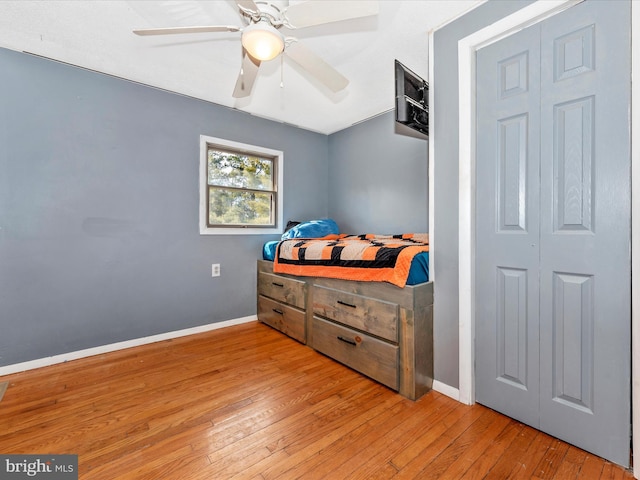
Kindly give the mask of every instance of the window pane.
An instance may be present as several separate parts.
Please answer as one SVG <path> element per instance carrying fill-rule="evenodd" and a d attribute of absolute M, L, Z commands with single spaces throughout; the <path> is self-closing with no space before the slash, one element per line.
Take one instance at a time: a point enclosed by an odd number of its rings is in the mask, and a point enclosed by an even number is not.
<path fill-rule="evenodd" d="M 208 184 L 216 186 L 242 188 L 260 190 L 274 190 L 273 179 L 273 161 L 269 159 L 264 159 L 253 156 L 229 153 L 212 149 L 208 149 Z"/>
<path fill-rule="evenodd" d="M 269 226 L 274 224 L 271 215 L 271 209 L 273 194 L 270 192 L 262 192 L 240 191 L 222 188 L 210 188 L 209 193 L 209 225 L 216 225 L 224 224 L 237 225 L 262 225 Z"/>

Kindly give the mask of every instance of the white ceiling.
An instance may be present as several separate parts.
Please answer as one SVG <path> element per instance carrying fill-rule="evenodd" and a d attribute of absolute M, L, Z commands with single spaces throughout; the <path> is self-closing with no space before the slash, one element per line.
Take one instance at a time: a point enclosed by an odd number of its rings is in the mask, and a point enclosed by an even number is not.
<path fill-rule="evenodd" d="M 368 17 L 284 32 L 297 38 L 349 79 L 350 83 L 344 91 L 333 93 L 312 79 L 294 63 L 285 58 L 262 63 L 251 97 L 237 100 L 232 95 L 241 62 L 240 33 L 208 33 L 147 37 L 136 36 L 130 31 L 145 28 L 196 25 L 243 25 L 234 0 L 69 0 L 0 0 L 0 47 L 24 51 L 198 98 L 324 134 L 330 134 L 393 108 L 395 92 L 393 62 L 396 58 L 426 80 L 428 73 L 428 31 L 480 4 L 482 0 L 380 0 L 378 17 Z M 302 1 L 290 0 L 291 6 Z"/>

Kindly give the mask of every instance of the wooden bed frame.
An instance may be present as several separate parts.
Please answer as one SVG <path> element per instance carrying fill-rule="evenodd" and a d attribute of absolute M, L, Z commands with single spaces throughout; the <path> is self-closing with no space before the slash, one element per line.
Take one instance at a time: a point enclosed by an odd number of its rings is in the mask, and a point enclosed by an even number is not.
<path fill-rule="evenodd" d="M 259 259 L 257 281 L 259 320 L 326 355 L 395 390 L 409 399 L 416 400 L 430 390 L 433 382 L 433 283 L 429 282 L 402 288 L 386 283 L 350 281 L 326 278 L 293 276 L 273 273 L 273 263 Z"/>

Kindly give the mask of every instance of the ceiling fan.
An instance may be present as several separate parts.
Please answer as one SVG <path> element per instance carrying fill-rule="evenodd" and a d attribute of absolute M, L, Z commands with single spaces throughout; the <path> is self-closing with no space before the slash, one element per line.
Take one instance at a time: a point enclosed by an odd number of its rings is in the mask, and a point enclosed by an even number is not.
<path fill-rule="evenodd" d="M 157 35 L 214 32 L 241 32 L 241 37 L 243 57 L 240 71 L 233 94 L 235 99 L 250 96 L 261 62 L 271 60 L 283 54 L 295 62 L 324 85 L 335 93 L 343 89 L 349 84 L 349 80 L 321 58 L 299 42 L 296 38 L 283 35 L 279 30 L 283 27 L 287 29 L 295 29 L 375 15 L 378 13 L 378 1 L 360 0 L 356 1 L 334 0 L 311 0 L 289 6 L 288 0 L 274 1 L 235 0 L 245 26 L 196 26 L 174 27 L 133 30 L 136 35 Z"/>

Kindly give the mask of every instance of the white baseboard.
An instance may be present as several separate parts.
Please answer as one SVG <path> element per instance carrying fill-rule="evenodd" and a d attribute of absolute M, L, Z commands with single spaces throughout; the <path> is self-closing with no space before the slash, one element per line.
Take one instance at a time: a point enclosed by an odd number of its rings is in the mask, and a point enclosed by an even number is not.
<path fill-rule="evenodd" d="M 449 397 L 457 401 L 460 401 L 459 389 L 452 387 L 437 380 L 433 381 L 432 389 Z"/>
<path fill-rule="evenodd" d="M 58 355 L 0 367 L 0 376 L 7 375 L 52 365 L 78 359 L 157 342 L 205 332 L 240 324 L 257 321 L 257 317 L 255 315 L 229 320 L 166 333 L 95 347 L 78 351 L 70 352 Z"/>

